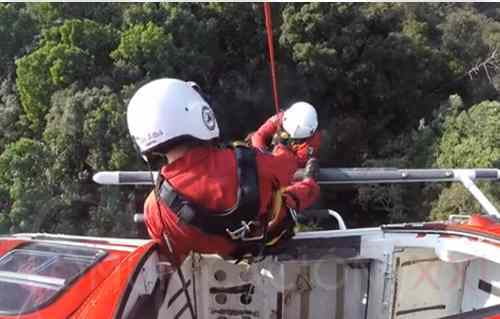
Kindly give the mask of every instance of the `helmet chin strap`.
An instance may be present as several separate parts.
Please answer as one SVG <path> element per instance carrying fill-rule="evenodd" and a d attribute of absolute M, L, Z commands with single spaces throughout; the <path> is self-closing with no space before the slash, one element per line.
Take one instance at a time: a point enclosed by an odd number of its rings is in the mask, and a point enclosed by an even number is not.
<path fill-rule="evenodd" d="M 153 152 L 145 154 L 141 154 L 141 156 L 149 167 L 150 171 L 157 170 L 159 170 L 163 165 L 167 165 L 169 163 L 168 158 L 165 154 L 154 152 Z"/>

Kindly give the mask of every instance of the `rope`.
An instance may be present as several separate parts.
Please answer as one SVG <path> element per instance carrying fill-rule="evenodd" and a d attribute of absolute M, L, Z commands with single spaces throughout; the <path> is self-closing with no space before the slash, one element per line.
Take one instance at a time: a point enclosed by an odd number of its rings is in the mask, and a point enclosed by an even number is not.
<path fill-rule="evenodd" d="M 264 7 L 265 21 L 267 37 L 267 42 L 269 58 L 271 72 L 273 92 L 275 108 L 277 114 L 280 112 L 279 103 L 278 91 L 277 86 L 277 78 L 275 64 L 274 56 L 273 37 L 272 23 L 271 14 L 271 8 L 269 2 L 264 2 Z"/>

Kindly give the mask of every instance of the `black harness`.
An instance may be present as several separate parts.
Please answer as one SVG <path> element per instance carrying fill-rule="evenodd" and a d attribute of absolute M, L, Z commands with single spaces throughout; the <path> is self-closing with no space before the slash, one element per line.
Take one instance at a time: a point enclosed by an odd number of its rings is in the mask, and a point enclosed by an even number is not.
<path fill-rule="evenodd" d="M 208 234 L 225 235 L 234 240 L 259 240 L 264 237 L 258 237 L 250 238 L 249 235 L 253 226 L 259 224 L 258 217 L 260 205 L 260 198 L 256 159 L 256 154 L 254 150 L 245 146 L 233 146 L 237 163 L 237 172 L 239 183 L 236 204 L 231 208 L 222 212 L 211 211 L 198 204 L 188 200 L 177 191 L 174 188 L 170 183 L 159 174 L 159 179 L 156 185 L 156 189 L 159 199 L 173 211 L 181 222 L 198 228 L 203 232 Z"/>

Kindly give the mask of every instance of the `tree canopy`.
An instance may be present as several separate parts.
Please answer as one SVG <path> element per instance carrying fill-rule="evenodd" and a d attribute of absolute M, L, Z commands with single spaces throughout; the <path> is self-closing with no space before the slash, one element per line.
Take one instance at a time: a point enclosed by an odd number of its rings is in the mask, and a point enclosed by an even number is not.
<path fill-rule="evenodd" d="M 172 77 L 195 81 L 209 94 L 225 140 L 242 139 L 274 112 L 262 4 L 248 3 L 2 3 L 0 7 L 0 200 L 0 233 L 23 231 L 53 231 L 79 234 L 136 236 L 131 214 L 140 210 L 147 188 L 135 187 L 112 188 L 95 185 L 91 178 L 96 171 L 146 169 L 134 150 L 126 129 L 126 104 L 139 85 L 154 78 Z M 277 3 L 272 5 L 279 89 L 283 109 L 296 100 L 308 100 L 318 109 L 323 140 L 320 157 L 321 166 L 354 167 L 498 167 L 500 163 L 500 137 L 499 68 L 500 21 L 499 4 L 453 3 Z M 339 210 L 350 226 L 447 218 L 448 214 L 476 211 L 480 209 L 459 185 L 376 185 L 345 187 L 323 187 L 321 205 Z M 500 186 L 486 183 L 480 185 L 498 205 L 500 196 Z"/>

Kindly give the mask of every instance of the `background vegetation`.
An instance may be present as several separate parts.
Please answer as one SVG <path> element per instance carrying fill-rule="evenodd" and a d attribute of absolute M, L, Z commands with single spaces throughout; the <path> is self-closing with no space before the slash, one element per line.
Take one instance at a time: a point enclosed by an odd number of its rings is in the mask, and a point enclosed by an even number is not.
<path fill-rule="evenodd" d="M 93 183 L 91 177 L 96 171 L 145 169 L 128 138 L 125 120 L 126 104 L 136 88 L 145 82 L 158 77 L 175 77 L 198 82 L 211 96 L 225 139 L 241 138 L 254 129 L 274 112 L 266 51 L 262 4 L 242 3 L 138 3 L 2 3 L 0 9 L 0 233 L 38 231 L 115 236 L 136 236 L 130 215 L 139 209 L 148 189 L 128 187 L 102 187 Z M 280 94 L 283 108 L 297 99 L 310 101 L 318 108 L 324 140 L 320 161 L 323 166 L 348 167 L 498 167 L 500 163 L 500 116 L 498 64 L 500 37 L 500 5 L 493 3 L 440 3 L 418 4 L 392 3 L 292 3 L 274 3 L 273 8 Z M 441 219 L 452 213 L 473 212 L 479 209 L 459 185 L 442 185 L 324 187 L 321 205 L 339 210 L 351 227 L 393 222 Z M 499 185 L 483 184 L 483 188 L 498 204 L 500 199 Z"/>

